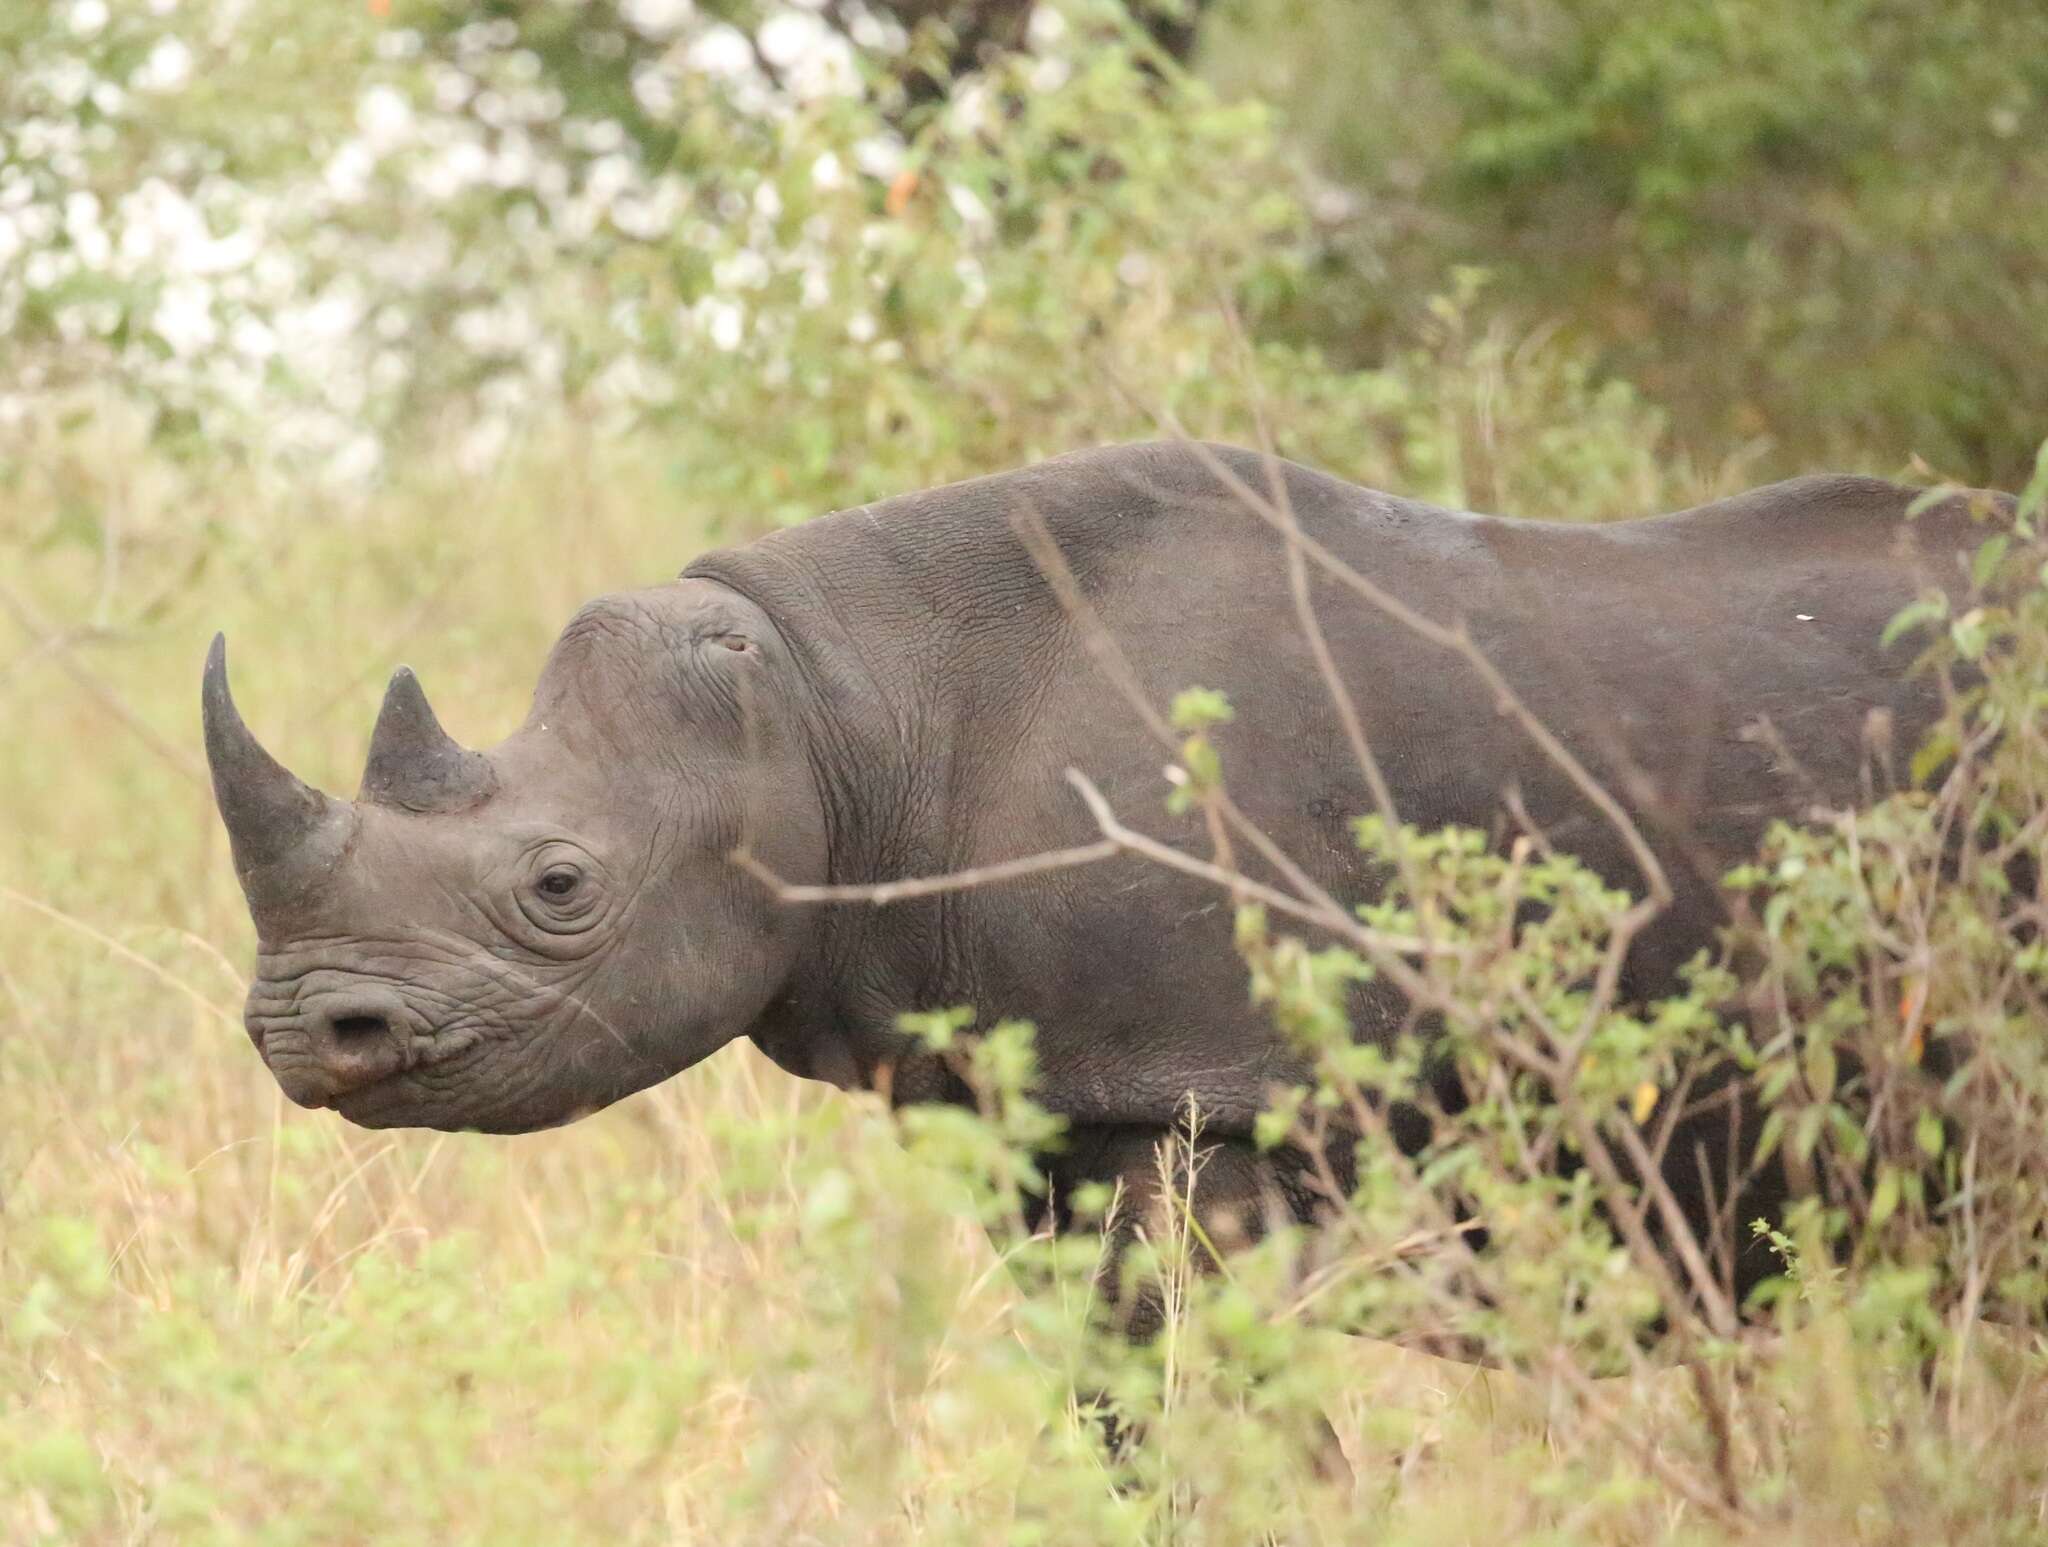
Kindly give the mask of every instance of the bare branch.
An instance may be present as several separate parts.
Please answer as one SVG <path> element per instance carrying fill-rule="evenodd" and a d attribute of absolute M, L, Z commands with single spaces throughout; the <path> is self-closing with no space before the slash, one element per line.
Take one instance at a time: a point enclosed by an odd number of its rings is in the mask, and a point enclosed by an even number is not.
<path fill-rule="evenodd" d="M 1358 947 L 1378 965 L 1391 957 L 1405 973 L 1413 974 L 1401 957 L 1425 954 L 1457 954 L 1450 946 L 1436 946 L 1417 937 L 1396 935 L 1369 928 L 1343 912 L 1305 903 L 1236 872 L 1194 857 L 1120 823 L 1097 787 L 1076 769 L 1066 771 L 1067 782 L 1079 792 L 1106 838 L 1120 849 L 1228 889 L 1240 890 L 1269 909 L 1323 928 Z"/>
<path fill-rule="evenodd" d="M 1570 1386 L 1584 1408 L 1628 1448 L 1663 1483 L 1723 1526 L 1744 1530 L 1748 1522 L 1739 1510 L 1663 1455 L 1656 1444 L 1602 1399 L 1593 1382 L 1561 1353 L 1550 1361 L 1550 1370 Z"/>
<path fill-rule="evenodd" d="M 1492 692 L 1497 710 L 1515 720 L 1536 747 L 1608 821 L 1622 839 L 1646 884 L 1652 917 L 1670 903 L 1673 895 L 1667 874 L 1628 811 L 1520 698 L 1501 672 L 1475 642 L 1463 620 L 1449 627 L 1424 616 L 1353 568 L 1295 524 L 1292 538 L 1324 571 L 1410 631 L 1462 657 Z M 1172 433 L 1185 442 L 1207 469 L 1256 515 L 1285 537 L 1290 529 L 1286 517 L 1218 458 L 1208 446 L 1190 439 L 1170 414 L 1162 418 Z"/>
<path fill-rule="evenodd" d="M 1316 613 L 1309 586 L 1302 534 L 1266 415 L 1263 391 L 1236 307 L 1225 293 L 1220 299 L 1222 313 L 1251 392 L 1255 422 L 1267 478 L 1269 499 L 1287 543 L 1290 587 L 1301 626 L 1377 812 L 1391 831 L 1399 826 L 1398 811 L 1378 761 L 1372 751 L 1354 701 L 1331 652 Z M 1409 876 L 1411 895 L 1419 895 Z M 1404 875 L 1409 867 L 1404 855 Z"/>
<path fill-rule="evenodd" d="M 0 899 L 25 908 L 92 940 L 113 955 L 142 970 L 188 998 L 198 1007 L 231 1026 L 239 1028 L 239 1017 L 178 976 L 83 919 L 10 887 L 0 886 Z"/>
<path fill-rule="evenodd" d="M 1277 912 L 1334 933 L 1378 959 L 1433 952 L 1452 955 L 1451 948 L 1371 929 L 1342 912 L 1319 908 L 1218 864 L 1197 858 L 1120 823 L 1097 787 L 1086 776 L 1070 768 L 1065 776 L 1085 802 L 1104 837 L 1092 843 L 1043 852 L 959 871 L 876 883 L 822 885 L 787 882 L 743 846 L 730 852 L 729 860 L 768 887 L 779 901 L 798 904 L 863 903 L 878 906 L 915 898 L 967 890 L 1054 871 L 1076 868 L 1128 853 L 1234 891 Z"/>
<path fill-rule="evenodd" d="M 1042 518 L 1035 511 L 1021 505 L 1013 513 L 1011 525 L 1066 611 L 1081 628 L 1087 647 L 1099 666 L 1165 750 L 1177 757 L 1181 746 L 1170 725 L 1147 698 L 1140 682 L 1115 640 L 1096 615 Z M 1302 897 L 1332 917 L 1349 917 L 1342 905 L 1312 878 L 1232 801 L 1226 791 L 1215 790 L 1207 797 L 1231 829 L 1239 834 Z"/>
<path fill-rule="evenodd" d="M 1514 719 L 1535 747 L 1598 810 L 1623 841 L 1645 883 L 1646 893 L 1615 920 L 1573 1047 L 1574 1054 L 1614 1002 L 1626 957 L 1637 936 L 1669 906 L 1674 895 L 1667 873 L 1630 813 L 1522 700 L 1505 677 L 1473 639 L 1464 619 L 1446 627 L 1423 615 L 1357 571 L 1301 529 L 1297 520 L 1255 491 L 1204 444 L 1191 439 L 1168 412 L 1161 420 L 1199 459 L 1207 471 L 1290 544 L 1290 555 L 1306 552 L 1323 570 L 1409 630 L 1463 658 L 1492 693 L 1497 712 Z"/>
<path fill-rule="evenodd" d="M 818 885 L 786 882 L 743 846 L 730 852 L 729 860 L 768 887 L 780 902 L 802 904 L 863 902 L 878 906 L 905 900 L 977 888 L 1062 869 L 1070 869 L 1112 858 L 1123 851 L 1123 846 L 1106 837 L 1094 843 L 1034 854 L 1007 861 L 950 873 L 869 884 Z"/>
<path fill-rule="evenodd" d="M 208 775 L 200 763 L 184 750 L 168 741 L 133 709 L 110 685 L 76 659 L 70 636 L 46 630 L 27 605 L 9 589 L 0 586 L 0 608 L 8 612 L 23 631 L 34 641 L 37 652 L 49 654 L 60 668 L 104 710 L 136 736 L 148 749 L 201 789 L 211 788 Z"/>

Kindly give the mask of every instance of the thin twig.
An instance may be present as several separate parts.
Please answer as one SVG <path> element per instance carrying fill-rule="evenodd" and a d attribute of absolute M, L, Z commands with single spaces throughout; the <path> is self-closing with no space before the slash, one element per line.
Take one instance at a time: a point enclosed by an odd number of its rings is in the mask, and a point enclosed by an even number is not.
<path fill-rule="evenodd" d="M 1294 524 L 1291 541 L 1307 552 L 1326 572 L 1411 631 L 1464 659 L 1493 695 L 1496 711 L 1513 719 L 1537 748 L 1603 816 L 1621 837 L 1646 885 L 1646 894 L 1615 920 L 1576 1041 L 1581 1047 L 1615 997 L 1626 956 L 1636 937 L 1669 906 L 1674 894 L 1666 872 L 1629 812 L 1522 700 L 1505 677 L 1473 639 L 1465 619 L 1447 627 L 1429 619 L 1357 571 Z M 1232 491 L 1254 514 L 1287 537 L 1288 520 L 1231 470 L 1209 447 L 1186 436 L 1169 414 L 1168 423 L 1214 477 Z"/>
<path fill-rule="evenodd" d="M 1267 418 L 1263 391 L 1237 311 L 1227 295 L 1222 297 L 1222 311 L 1244 374 L 1251 385 L 1253 410 L 1272 508 L 1278 516 L 1286 543 L 1290 589 L 1299 622 L 1359 770 L 1387 833 L 1403 886 L 1412 901 L 1422 897 L 1421 879 L 1403 836 L 1396 802 L 1367 736 L 1361 716 L 1321 626 L 1312 597 L 1300 524 Z M 1418 925 L 1426 922 L 1418 911 Z"/>
<path fill-rule="evenodd" d="M 1309 922 L 1341 936 L 1377 960 L 1427 954 L 1457 954 L 1452 947 L 1432 944 L 1419 938 L 1388 933 L 1365 926 L 1345 914 L 1310 905 L 1246 877 L 1198 859 L 1120 823 L 1097 787 L 1076 769 L 1066 771 L 1066 780 L 1083 797 L 1104 836 L 1121 848 L 1172 869 L 1227 887 L 1242 887 L 1249 896 L 1277 912 Z"/>
<path fill-rule="evenodd" d="M 239 1026 L 239 1020 L 231 1011 L 214 1002 L 199 990 L 156 963 L 96 927 L 77 917 L 29 895 L 0 885 L 0 898 L 25 908 L 90 938 L 116 956 L 140 968 L 189 998 L 197 1005 L 232 1025 Z"/>
<path fill-rule="evenodd" d="M 1041 516 L 1029 507 L 1020 506 L 1013 512 L 1011 525 L 1067 613 L 1082 631 L 1084 642 L 1100 668 L 1136 712 L 1162 748 L 1177 756 L 1181 745 L 1170 725 L 1150 701 L 1119 645 L 1095 613 Z M 1216 810 L 1299 895 L 1333 916 L 1346 916 L 1343 907 L 1239 808 L 1223 790 L 1212 792 Z"/>
<path fill-rule="evenodd" d="M 50 655 L 59 667 L 89 696 L 177 772 L 203 789 L 211 788 L 208 773 L 194 757 L 166 739 L 142 718 L 112 687 L 78 661 L 67 636 L 47 630 L 30 608 L 8 588 L 0 585 L 0 605 L 33 642 L 38 653 Z"/>
<path fill-rule="evenodd" d="M 1327 574 L 1421 637 L 1461 656 L 1492 692 L 1497 711 L 1515 720 L 1535 746 L 1608 821 L 1623 841 L 1659 911 L 1671 901 L 1673 895 L 1666 871 L 1627 810 L 1522 700 L 1488 656 L 1477 645 L 1463 620 L 1448 626 L 1434 622 L 1373 582 L 1296 526 L 1297 542 Z M 1286 536 L 1286 518 L 1201 442 L 1190 439 L 1169 414 L 1167 425 L 1189 447 L 1208 470 L 1262 520 Z"/>
<path fill-rule="evenodd" d="M 1070 768 L 1065 776 L 1086 803 L 1103 836 L 1094 842 L 958 871 L 881 882 L 825 885 L 789 883 L 744 847 L 730 851 L 729 860 L 771 889 L 778 901 L 801 904 L 862 903 L 879 906 L 910 899 L 967 890 L 1058 870 L 1075 868 L 1129 853 L 1227 889 L 1238 890 L 1271 910 L 1336 933 L 1376 957 L 1450 952 L 1450 946 L 1432 946 L 1417 938 L 1372 929 L 1340 912 L 1332 913 L 1217 864 L 1187 854 L 1119 822 L 1097 787 L 1086 776 Z"/>
<path fill-rule="evenodd" d="M 1007 861 L 948 873 L 869 884 L 800 884 L 787 882 L 743 846 L 730 852 L 730 861 L 769 887 L 779 902 L 805 904 L 862 902 L 880 906 L 900 901 L 972 889 L 1051 871 L 1074 868 L 1115 857 L 1125 850 L 1117 841 L 1105 838 L 1089 844 L 1036 853 Z"/>
<path fill-rule="evenodd" d="M 1721 1525 L 1738 1529 L 1746 1528 L 1747 1521 L 1739 1509 L 1733 1508 L 1688 1474 L 1665 1459 L 1638 1426 L 1632 1426 L 1599 1397 L 1592 1382 L 1569 1359 L 1560 1355 L 1550 1362 L 1550 1368 L 1571 1387 L 1583 1407 L 1627 1447 L 1663 1483 L 1695 1505 Z"/>

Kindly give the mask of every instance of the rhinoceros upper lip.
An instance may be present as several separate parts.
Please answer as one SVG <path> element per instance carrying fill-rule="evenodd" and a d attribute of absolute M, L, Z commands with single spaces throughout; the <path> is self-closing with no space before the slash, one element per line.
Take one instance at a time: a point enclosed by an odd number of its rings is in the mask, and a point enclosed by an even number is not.
<path fill-rule="evenodd" d="M 377 1078 L 328 1095 L 317 1104 L 323 1107 L 345 1113 L 345 1104 L 381 1092 L 413 1075 L 447 1063 L 472 1052 L 485 1040 L 481 1029 L 471 1026 L 432 1035 L 415 1035 L 408 1041 L 406 1061 L 398 1068 Z"/>
<path fill-rule="evenodd" d="M 263 1048 L 265 1059 L 286 1095 L 297 1104 L 311 1110 L 338 1109 L 343 1102 L 392 1083 L 460 1052 L 471 1043 L 466 1038 L 448 1046 L 435 1046 L 430 1038 L 415 1036 L 407 1039 L 401 1060 L 396 1066 L 357 1083 L 343 1083 L 340 1088 L 325 1088 L 336 1078 L 331 1072 L 314 1076 L 312 1089 L 300 1095 L 293 1090 L 307 1071 L 297 1067 L 281 1071 L 274 1062 L 267 1046 Z"/>
<path fill-rule="evenodd" d="M 391 1099 L 394 1089 L 424 1066 L 416 1063 L 373 1080 L 329 1095 L 318 1104 L 352 1120 L 366 1106 Z"/>
<path fill-rule="evenodd" d="M 299 1101 L 300 1105 L 311 1110 L 340 1110 L 342 1104 L 356 1097 L 402 1078 L 407 1071 L 400 1069 L 357 1085 L 351 1085 L 344 1089 L 328 1091 Z"/>

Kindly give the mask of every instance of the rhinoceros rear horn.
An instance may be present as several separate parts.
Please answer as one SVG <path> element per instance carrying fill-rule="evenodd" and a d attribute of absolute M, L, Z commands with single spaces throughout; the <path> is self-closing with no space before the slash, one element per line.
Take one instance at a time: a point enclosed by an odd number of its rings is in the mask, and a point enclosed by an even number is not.
<path fill-rule="evenodd" d="M 349 825 L 348 807 L 303 783 L 267 753 L 246 726 L 235 705 L 228 683 L 224 637 L 216 634 L 207 656 L 202 687 L 204 737 L 217 805 L 229 836 L 238 875 L 250 896 L 273 890 L 299 866 L 318 868 L 338 850 Z"/>
<path fill-rule="evenodd" d="M 391 678 L 374 731 L 359 799 L 423 812 L 463 809 L 486 798 L 496 787 L 495 776 L 487 757 L 463 747 L 443 730 L 412 670 L 401 666 Z"/>

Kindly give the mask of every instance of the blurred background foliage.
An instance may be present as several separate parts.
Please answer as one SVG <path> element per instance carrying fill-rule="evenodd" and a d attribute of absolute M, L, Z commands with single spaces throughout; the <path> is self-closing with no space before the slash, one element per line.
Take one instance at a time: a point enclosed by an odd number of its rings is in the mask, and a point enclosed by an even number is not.
<path fill-rule="evenodd" d="M 1174 427 L 1279 449 L 1364 482 L 1445 503 L 1572 520 L 1638 515 L 1822 465 L 2022 484 L 2042 428 L 2047 17 L 2031 6 L 1832 0 L 1179 0 L 529 0 L 0 0 L 0 1050 L 0 1541 L 277 1541 L 1703 1541 L 1766 1521 L 1783 1541 L 2024 1539 L 2040 1518 L 2048 1362 L 2027 1342 L 1945 1331 L 1933 1263 L 1969 1228 L 1912 1184 L 1928 1121 L 1994 1110 L 2008 1179 L 1982 1260 L 2037 1296 L 2040 959 L 2006 948 L 2024 896 L 1906 884 L 1943 863 L 1943 824 L 1909 804 L 1857 835 L 1785 836 L 1751 883 L 1784 896 L 1758 940 L 1787 1023 L 1759 1057 L 1830 1074 L 1789 1089 L 1795 1146 L 1894 1169 L 1856 1218 L 1811 1221 L 1778 1355 L 1729 1363 L 1718 1431 L 1670 1369 L 1586 1392 L 1570 1360 L 1531 1380 L 1315 1342 L 1341 1294 L 1269 1257 L 1199 1286 L 1161 1242 L 1180 1315 L 1143 1357 L 1090 1338 L 1085 1270 L 991 1249 L 979 1220 L 1016 1202 L 1003 1132 L 797 1087 L 747 1048 L 573 1128 L 512 1143 L 358 1131 L 286 1107 L 238 1029 L 249 932 L 205 786 L 193 692 L 205 638 L 225 626 L 251 721 L 308 778 L 350 790 L 385 674 L 410 659 L 458 736 L 486 744 L 517 721 L 548 641 L 588 595 L 672 575 L 698 548 L 878 496 Z M 1551 1348 L 1573 1293 L 1592 1337 L 1625 1347 L 1654 1304 L 1580 1196 L 1511 1185 L 1532 1224 L 1506 1335 Z M 1921 620 L 2014 663 L 1984 704 L 2022 728 L 2046 705 L 2039 588 L 2024 609 Z M 2014 1063 L 1987 1086 L 1929 1092 L 1901 1022 L 1996 1031 Z M 2041 832 L 2040 738 L 2016 738 L 1958 794 Z M 1114 1390 L 1157 1440 L 1120 1476 L 1071 1399 L 1077 1377 Z M 1684 1043 L 1728 1030 L 1683 1000 L 1603 1076 L 1640 1092 Z M 1889 1082 L 1885 1125 L 1835 1092 L 1835 1037 Z M 1360 1482 L 1335 1483 L 1297 1441 L 1316 1410 L 1336 1420 Z M 1362 1316 L 1437 1307 L 1422 1265 L 1382 1277 Z M 1360 1220 L 1406 1230 L 1416 1192 L 1388 1173 Z M 1825 1243 L 1869 1226 L 1875 1270 L 1837 1282 Z M 1696 1482 L 1739 1475 L 1742 1521 Z M 1484 867 L 1449 847 L 1445 885 Z"/>
<path fill-rule="evenodd" d="M 734 490 L 794 513 L 922 476 L 971 411 L 1008 461 L 1143 427 L 1162 402 L 1196 419 L 1216 411 L 1221 307 L 1233 307 L 1283 396 L 1272 417 L 1300 450 L 1364 473 L 1342 438 L 1380 417 L 1438 297 L 1464 287 L 1463 325 L 1546 339 L 1580 395 L 1621 382 L 1663 414 L 1657 450 L 1709 468 L 1895 467 L 1910 456 L 1979 483 L 2023 480 L 2042 400 L 2048 19 L 2032 7 L 1744 0 L 1707 7 L 1572 0 L 1222 0 L 1126 10 L 1112 0 L 692 5 L 681 0 L 381 1 L 305 13 L 272 0 L 170 4 L 12 5 L 0 29 L 0 264 L 8 400 L 111 373 L 137 390 L 161 434 L 317 458 L 359 477 L 406 435 L 463 436 L 482 463 L 530 416 L 562 407 L 659 419 L 680 442 L 783 432 L 786 488 Z M 1457 448 L 1439 447 L 1388 480 L 1458 498 Z M 1513 502 L 1483 471 L 1471 498 Z"/>
<path fill-rule="evenodd" d="M 1401 322 L 1402 298 L 1449 260 L 1488 264 L 1524 319 L 1559 319 L 1599 362 L 1669 407 L 1680 443 L 1696 448 L 1760 442 L 1761 464 L 1779 472 L 1908 448 L 1963 477 L 2017 484 L 2031 458 L 2045 396 L 2039 320 L 2048 310 L 2042 210 L 2048 209 L 2048 12 L 1974 0 L 1931 7 L 1888 0 L 1725 0 L 1709 5 L 1603 0 L 1306 0 L 1268 6 L 1247 1 L 1230 11 L 1232 36 L 1210 34 L 1217 80 L 1280 104 L 1316 167 L 1335 189 L 1326 290 L 1303 307 L 1293 326 L 1368 357 Z"/>

